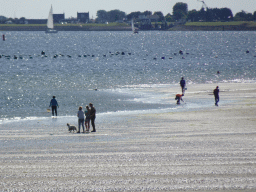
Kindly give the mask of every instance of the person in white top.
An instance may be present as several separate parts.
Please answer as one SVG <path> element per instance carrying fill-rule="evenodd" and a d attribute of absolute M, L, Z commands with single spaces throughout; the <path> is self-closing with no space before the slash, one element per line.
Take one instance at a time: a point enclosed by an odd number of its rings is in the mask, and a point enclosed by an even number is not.
<path fill-rule="evenodd" d="M 77 113 L 78 121 L 78 132 L 76 133 L 80 133 L 80 126 L 82 123 L 83 130 L 83 134 L 85 132 L 84 123 L 84 111 L 83 113 L 82 108 L 80 105 L 79 110 Z"/>

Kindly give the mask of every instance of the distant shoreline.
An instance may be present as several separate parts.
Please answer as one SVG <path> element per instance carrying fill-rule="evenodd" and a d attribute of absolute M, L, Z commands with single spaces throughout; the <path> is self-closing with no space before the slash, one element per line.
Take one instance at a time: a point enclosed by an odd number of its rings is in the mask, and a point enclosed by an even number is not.
<path fill-rule="evenodd" d="M 56 26 L 55 29 L 59 31 L 131 31 L 131 27 L 127 26 L 128 27 L 120 26 L 112 26 L 108 27 L 102 26 L 81 26 L 83 27 L 77 26 Z M 45 26 L 33 26 L 29 25 L 31 26 L 0 26 L 0 31 L 46 31 L 47 27 Z"/>
<path fill-rule="evenodd" d="M 198 25 L 187 24 L 185 25 L 178 25 L 173 27 L 166 30 L 159 30 L 162 31 L 256 31 L 256 25 L 246 25 L 248 24 L 233 25 L 225 23 L 226 24 L 220 25 L 203 25 L 205 24 Z M 59 31 L 131 31 L 131 26 L 127 25 L 98 25 L 94 24 L 96 25 L 58 25 L 54 28 Z M 47 28 L 46 25 L 0 25 L 0 31 L 46 31 Z M 143 31 L 145 30 L 140 30 Z"/>

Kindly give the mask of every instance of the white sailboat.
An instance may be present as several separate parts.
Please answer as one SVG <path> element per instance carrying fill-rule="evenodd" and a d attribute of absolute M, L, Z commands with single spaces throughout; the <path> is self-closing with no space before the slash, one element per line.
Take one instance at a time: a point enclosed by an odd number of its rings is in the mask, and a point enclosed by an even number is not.
<path fill-rule="evenodd" d="M 54 29 L 53 20 L 53 15 L 52 6 L 51 4 L 51 9 L 50 9 L 48 18 L 47 23 L 47 30 L 44 32 L 49 33 L 57 33 L 58 31 Z"/>
<path fill-rule="evenodd" d="M 132 18 L 132 29 L 133 33 L 138 33 L 138 31 L 134 26 L 134 22 Z"/>

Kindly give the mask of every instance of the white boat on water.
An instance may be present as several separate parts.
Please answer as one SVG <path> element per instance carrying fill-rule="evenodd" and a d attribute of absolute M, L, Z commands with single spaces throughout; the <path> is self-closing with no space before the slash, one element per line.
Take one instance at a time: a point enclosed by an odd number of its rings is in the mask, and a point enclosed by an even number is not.
<path fill-rule="evenodd" d="M 132 29 L 133 33 L 138 33 L 138 31 L 134 26 L 134 22 L 132 18 Z"/>
<path fill-rule="evenodd" d="M 58 31 L 54 29 L 53 19 L 53 15 L 52 6 L 51 7 L 48 18 L 47 23 L 47 30 L 44 32 L 49 33 L 57 33 Z"/>

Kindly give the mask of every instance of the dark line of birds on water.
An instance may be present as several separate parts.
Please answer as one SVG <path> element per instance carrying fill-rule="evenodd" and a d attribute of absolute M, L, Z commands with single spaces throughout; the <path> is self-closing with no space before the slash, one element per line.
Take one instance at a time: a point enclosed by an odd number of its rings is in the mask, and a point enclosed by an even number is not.
<path fill-rule="evenodd" d="M 109 51 L 110 56 L 119 55 L 125 55 L 125 52 L 118 52 L 118 51 L 114 53 L 110 52 Z M 96 57 L 98 56 L 87 54 L 83 55 L 78 55 L 78 57 Z M 22 59 L 24 58 L 21 54 L 20 56 L 15 55 L 14 54 L 13 59 Z M 66 55 L 60 54 L 55 54 L 53 57 L 54 58 L 63 57 Z M 9 59 L 13 58 L 9 55 L 0 55 L 0 58 L 6 57 L 5 58 Z M 41 55 L 37 55 L 43 58 L 44 57 L 48 57 L 43 50 L 41 53 Z M 173 54 L 175 55 L 183 55 L 183 51 L 180 50 L 178 54 L 176 53 Z M 29 55 L 29 59 L 33 59 L 33 56 L 31 55 Z M 71 55 L 67 55 L 68 59 L 69 58 L 73 57 Z M 107 57 L 107 54 L 103 54 L 103 57 Z M 157 57 L 152 58 L 155 60 L 157 60 Z M 126 54 L 131 55 L 133 54 L 129 52 L 129 53 Z M 165 59 L 164 55 L 162 58 L 161 56 L 161 59 Z M 169 59 L 172 59 L 172 57 L 169 57 Z M 182 59 L 185 59 L 185 57 L 182 57 Z M 187 55 L 190 53 L 186 53 Z M 148 55 L 149 54 L 145 55 L 148 56 Z"/>
<path fill-rule="evenodd" d="M 125 55 L 125 52 L 114 52 L 116 53 L 109 52 L 110 56 L 117 55 Z M 78 55 L 78 57 L 96 57 L 98 56 L 87 54 L 88 55 L 84 54 L 86 55 Z M 14 55 L 13 57 L 13 59 L 23 59 L 24 57 L 22 55 L 18 56 Z M 4 58 L 11 59 L 12 57 L 10 55 L 0 55 L 0 58 L 6 57 Z M 39 56 L 43 58 L 44 57 L 48 57 L 43 50 Z M 55 58 L 59 57 L 63 57 L 66 55 L 60 54 L 56 54 L 52 57 Z M 180 55 L 184 55 L 184 54 L 182 50 L 181 49 L 178 53 L 174 53 L 174 55 Z M 33 56 L 31 55 L 29 55 L 29 59 L 33 59 Z M 67 55 L 68 59 L 69 58 L 73 57 L 71 55 Z M 247 54 L 251 52 L 248 49 L 246 52 Z M 165 58 L 165 56 L 161 57 L 162 60 L 166 59 Z M 157 57 L 154 57 L 153 60 L 157 60 Z M 106 53 L 105 55 L 104 53 L 103 57 L 107 57 Z M 129 52 L 128 55 L 132 55 L 133 54 Z M 173 57 L 169 57 L 169 59 L 173 59 Z M 184 53 L 187 55 L 189 55 L 189 53 Z M 183 56 L 182 59 L 185 59 L 185 57 Z M 145 55 L 148 56 L 148 55 L 149 54 Z M 256 57 L 256 55 L 253 56 Z M 146 60 L 146 58 L 143 59 Z"/>

